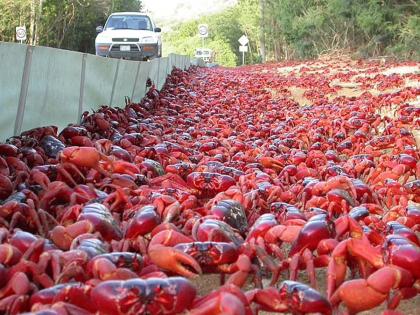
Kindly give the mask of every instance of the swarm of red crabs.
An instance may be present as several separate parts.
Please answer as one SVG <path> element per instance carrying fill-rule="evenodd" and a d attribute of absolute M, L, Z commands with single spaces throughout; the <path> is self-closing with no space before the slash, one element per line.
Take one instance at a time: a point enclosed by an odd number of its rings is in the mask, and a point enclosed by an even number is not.
<path fill-rule="evenodd" d="M 386 68 L 375 63 L 362 62 L 345 71 L 332 62 L 314 71 L 301 66 L 286 75 L 279 75 L 276 65 L 231 69 L 191 69 L 187 72 L 175 68 L 160 93 L 152 86 L 141 103 L 135 104 L 127 100 L 124 108 L 103 107 L 92 113 L 84 113 L 79 124 L 69 125 L 60 132 L 53 126 L 36 128 L 9 139 L 0 146 L 0 313 L 63 314 L 256 314 L 260 312 L 318 313 L 327 314 L 356 313 L 382 305 L 387 314 L 397 314 L 401 300 L 416 298 L 420 290 L 420 173 L 419 150 L 416 143 L 420 122 L 420 108 L 415 102 L 420 95 L 420 89 L 404 85 L 408 80 L 419 79 L 418 75 L 379 75 Z M 330 82 L 351 78 L 364 89 L 377 88 L 380 92 L 349 96 L 327 97 L 341 89 Z M 207 295 L 199 292 L 194 284 L 204 274 L 220 274 L 220 286 Z M 307 90 L 304 95 L 309 104 L 302 106 L 292 98 L 291 86 Z"/>

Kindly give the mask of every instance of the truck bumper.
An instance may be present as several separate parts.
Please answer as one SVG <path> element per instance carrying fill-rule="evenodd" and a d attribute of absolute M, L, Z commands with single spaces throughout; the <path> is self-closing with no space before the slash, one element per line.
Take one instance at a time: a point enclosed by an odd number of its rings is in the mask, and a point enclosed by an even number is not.
<path fill-rule="evenodd" d="M 100 52 L 97 50 L 96 54 L 100 56 L 113 58 L 133 60 L 141 61 L 143 60 L 157 58 L 159 53 L 158 48 L 158 44 L 145 44 L 123 43 L 113 43 L 109 48 L 108 52 Z M 120 46 L 130 46 L 130 51 L 122 51 Z"/>

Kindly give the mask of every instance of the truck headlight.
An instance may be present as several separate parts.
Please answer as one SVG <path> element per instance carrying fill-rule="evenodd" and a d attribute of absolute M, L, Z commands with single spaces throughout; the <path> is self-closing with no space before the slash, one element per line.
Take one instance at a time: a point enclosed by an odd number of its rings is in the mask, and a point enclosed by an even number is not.
<path fill-rule="evenodd" d="M 144 45 L 143 47 L 143 51 L 146 52 L 153 52 L 155 51 L 155 47 L 157 46 L 153 45 L 150 45 L 150 44 L 148 45 Z"/>
<path fill-rule="evenodd" d="M 96 46 L 97 51 L 101 53 L 107 53 L 109 51 L 110 45 L 108 44 L 100 44 Z"/>
<path fill-rule="evenodd" d="M 151 43 L 155 43 L 156 42 L 154 38 L 150 36 L 148 37 L 143 37 L 141 40 L 141 42 L 147 44 Z"/>

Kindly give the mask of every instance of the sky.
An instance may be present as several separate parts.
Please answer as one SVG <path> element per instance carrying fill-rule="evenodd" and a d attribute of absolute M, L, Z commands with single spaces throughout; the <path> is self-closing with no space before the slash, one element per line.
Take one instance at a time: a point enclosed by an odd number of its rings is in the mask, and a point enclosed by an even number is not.
<path fill-rule="evenodd" d="M 237 0 L 142 0 L 142 3 L 145 8 L 151 11 L 151 14 L 158 26 L 164 30 L 177 23 L 194 19 L 200 16 L 222 11 L 224 9 L 237 3 Z"/>

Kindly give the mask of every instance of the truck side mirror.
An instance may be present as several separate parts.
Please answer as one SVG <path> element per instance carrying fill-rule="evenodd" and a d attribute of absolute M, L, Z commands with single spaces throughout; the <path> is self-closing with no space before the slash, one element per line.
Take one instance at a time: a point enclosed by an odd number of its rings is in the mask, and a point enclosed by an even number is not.
<path fill-rule="evenodd" d="M 96 28 L 96 32 L 99 33 L 103 32 L 103 26 L 97 26 Z"/>
<path fill-rule="evenodd" d="M 154 29 L 154 32 L 161 32 L 161 28 L 157 27 Z"/>

